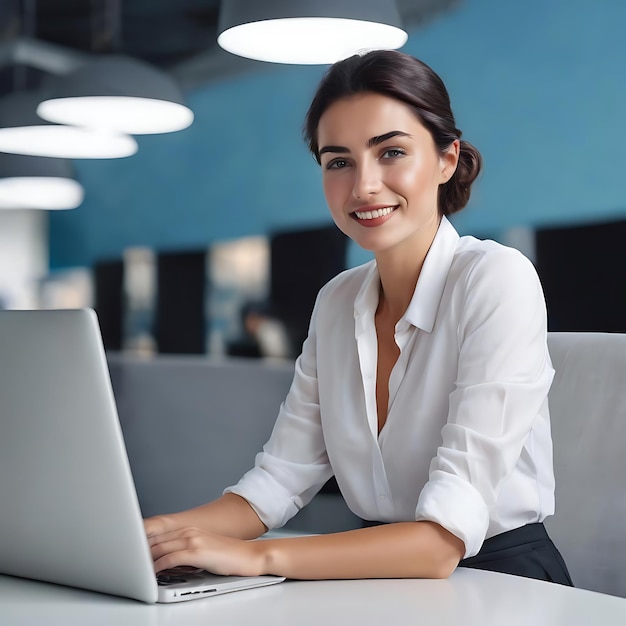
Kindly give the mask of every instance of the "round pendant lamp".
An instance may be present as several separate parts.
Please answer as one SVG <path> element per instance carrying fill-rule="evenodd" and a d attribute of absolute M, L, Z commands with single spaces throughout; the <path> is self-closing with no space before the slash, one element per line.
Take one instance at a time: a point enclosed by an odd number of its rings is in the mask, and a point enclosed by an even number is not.
<path fill-rule="evenodd" d="M 40 100 L 40 95 L 34 91 L 13 92 L 0 99 L 0 152 L 46 157 L 67 158 L 116 158 L 130 156 L 138 150 L 137 142 L 131 136 L 80 127 L 51 124 L 45 122 L 36 115 L 36 109 Z"/>
<path fill-rule="evenodd" d="M 121 55 L 102 56 L 64 75 L 51 77 L 45 86 L 49 92 L 49 96 L 38 105 L 37 114 L 45 120 L 62 124 L 71 124 L 105 131 L 132 134 L 148 134 L 172 132 L 184 129 L 192 123 L 194 118 L 193 112 L 185 105 L 182 92 L 173 79 L 163 72 L 141 61 Z"/>
<path fill-rule="evenodd" d="M 257 0 L 222 0 L 218 28 L 218 44 L 227 51 L 240 56 L 262 61 L 291 64 L 330 64 L 359 52 L 376 49 L 398 49 L 406 43 L 408 35 L 401 27 L 401 19 L 394 0 L 269 0 L 261 2 Z"/>
<path fill-rule="evenodd" d="M 53 210 L 72 209 L 78 207 L 82 203 L 84 195 L 83 187 L 72 177 L 72 167 L 69 161 L 61 159 L 19 155 L 0 153 L 0 209 L 40 209 Z"/>

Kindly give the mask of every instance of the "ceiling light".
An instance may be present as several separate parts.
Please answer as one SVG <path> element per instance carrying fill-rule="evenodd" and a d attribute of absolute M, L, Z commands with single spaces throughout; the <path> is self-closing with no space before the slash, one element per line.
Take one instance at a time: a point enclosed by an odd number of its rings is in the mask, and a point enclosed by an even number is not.
<path fill-rule="evenodd" d="M 0 180 L 0 209 L 36 209 L 57 210 L 72 209 L 78 207 L 82 202 L 84 195 L 82 186 L 75 180 L 51 177 L 14 177 Z"/>
<path fill-rule="evenodd" d="M 16 154 L 65 158 L 114 158 L 130 156 L 137 151 L 137 143 L 132 137 L 124 135 L 115 135 L 82 128 L 58 125 L 39 125 L 0 129 L 0 151 Z"/>
<path fill-rule="evenodd" d="M 147 134 L 171 132 L 186 128 L 193 122 L 194 116 L 192 111 L 184 105 L 182 92 L 171 77 L 147 64 L 132 58 L 118 55 L 97 58 L 64 75 L 51 77 L 46 85 L 50 95 L 37 106 L 37 115 L 51 122 L 76 125 L 113 132 L 133 134 Z"/>
<path fill-rule="evenodd" d="M 15 154 L 67 158 L 109 158 L 126 157 L 136 153 L 138 146 L 134 138 L 126 135 L 110 133 L 92 129 L 44 123 L 35 113 L 39 98 L 36 92 L 13 92 L 0 99 L 0 151 Z"/>
<path fill-rule="evenodd" d="M 75 208 L 82 203 L 84 195 L 83 187 L 72 178 L 72 170 L 70 162 L 60 159 L 4 154 L 0 153 L 0 209 L 43 209 L 54 210 Z"/>
<path fill-rule="evenodd" d="M 265 2 L 246 0 L 222 0 L 218 28 L 218 44 L 227 51 L 240 56 L 262 61 L 293 64 L 330 64 L 359 52 L 376 49 L 398 49 L 406 43 L 408 35 L 401 27 L 400 16 L 393 0 L 312 0 L 295 2 L 291 0 L 273 0 Z"/>

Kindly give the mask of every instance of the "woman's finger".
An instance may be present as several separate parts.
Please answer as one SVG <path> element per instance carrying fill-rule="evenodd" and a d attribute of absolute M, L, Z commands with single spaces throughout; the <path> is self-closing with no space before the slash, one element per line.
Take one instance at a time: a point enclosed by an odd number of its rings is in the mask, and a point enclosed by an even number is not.
<path fill-rule="evenodd" d="M 179 550 L 181 551 L 168 552 L 154 561 L 154 570 L 156 573 L 179 566 L 190 566 L 201 569 L 207 569 L 206 564 L 202 562 L 202 558 L 197 551 L 187 550 Z"/>
<path fill-rule="evenodd" d="M 167 530 L 160 533 L 155 533 L 148 537 L 148 542 L 151 547 L 158 544 L 180 538 L 188 538 L 200 536 L 208 536 L 208 534 L 198 529 L 185 527 L 186 528 L 179 528 L 172 530 Z"/>
<path fill-rule="evenodd" d="M 154 561 L 166 554 L 183 550 L 188 548 L 188 544 L 186 540 L 182 539 L 176 539 L 168 541 L 162 542 L 155 545 L 151 546 L 151 554 Z"/>
<path fill-rule="evenodd" d="M 148 537 L 150 537 L 164 533 L 175 529 L 176 525 L 174 520 L 166 516 L 154 516 L 143 520 L 145 532 Z"/>

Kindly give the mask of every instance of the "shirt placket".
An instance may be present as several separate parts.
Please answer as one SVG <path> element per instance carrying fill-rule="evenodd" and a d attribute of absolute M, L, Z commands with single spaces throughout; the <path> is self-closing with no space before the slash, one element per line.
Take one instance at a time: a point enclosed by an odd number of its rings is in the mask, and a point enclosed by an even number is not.
<path fill-rule="evenodd" d="M 361 318 L 362 326 L 357 336 L 357 348 L 365 398 L 367 420 L 371 435 L 371 444 L 370 448 L 373 486 L 374 486 L 374 495 L 380 521 L 391 519 L 393 515 L 393 505 L 390 488 L 386 474 L 382 454 L 378 440 L 378 425 L 376 401 L 377 340 L 374 322 L 367 323 Z"/>
<path fill-rule="evenodd" d="M 389 391 L 388 414 L 386 427 L 381 432 L 377 439 L 377 444 L 376 448 L 377 456 L 376 462 L 379 466 L 378 471 L 375 471 L 379 478 L 375 480 L 378 497 L 378 510 L 382 519 L 391 519 L 394 513 L 393 501 L 391 495 L 391 491 L 385 470 L 383 449 L 388 424 L 391 417 L 392 408 L 402 382 L 406 374 L 409 355 L 418 330 L 403 318 L 396 326 L 396 331 L 394 337 L 400 351 L 399 356 L 391 372 L 389 383 Z"/>
<path fill-rule="evenodd" d="M 400 352 L 397 360 L 391 372 L 389 382 L 389 388 L 388 415 L 391 411 L 401 384 L 406 374 L 411 347 L 415 340 L 417 333 L 417 329 L 404 319 L 401 319 L 396 326 L 395 340 Z"/>

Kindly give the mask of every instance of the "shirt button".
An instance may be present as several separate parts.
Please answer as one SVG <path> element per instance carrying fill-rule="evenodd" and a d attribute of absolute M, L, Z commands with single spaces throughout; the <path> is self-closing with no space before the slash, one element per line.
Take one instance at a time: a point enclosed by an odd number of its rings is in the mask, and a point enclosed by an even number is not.
<path fill-rule="evenodd" d="M 386 500 L 387 498 L 388 497 L 384 494 L 379 494 L 379 498 L 382 500 Z"/>

